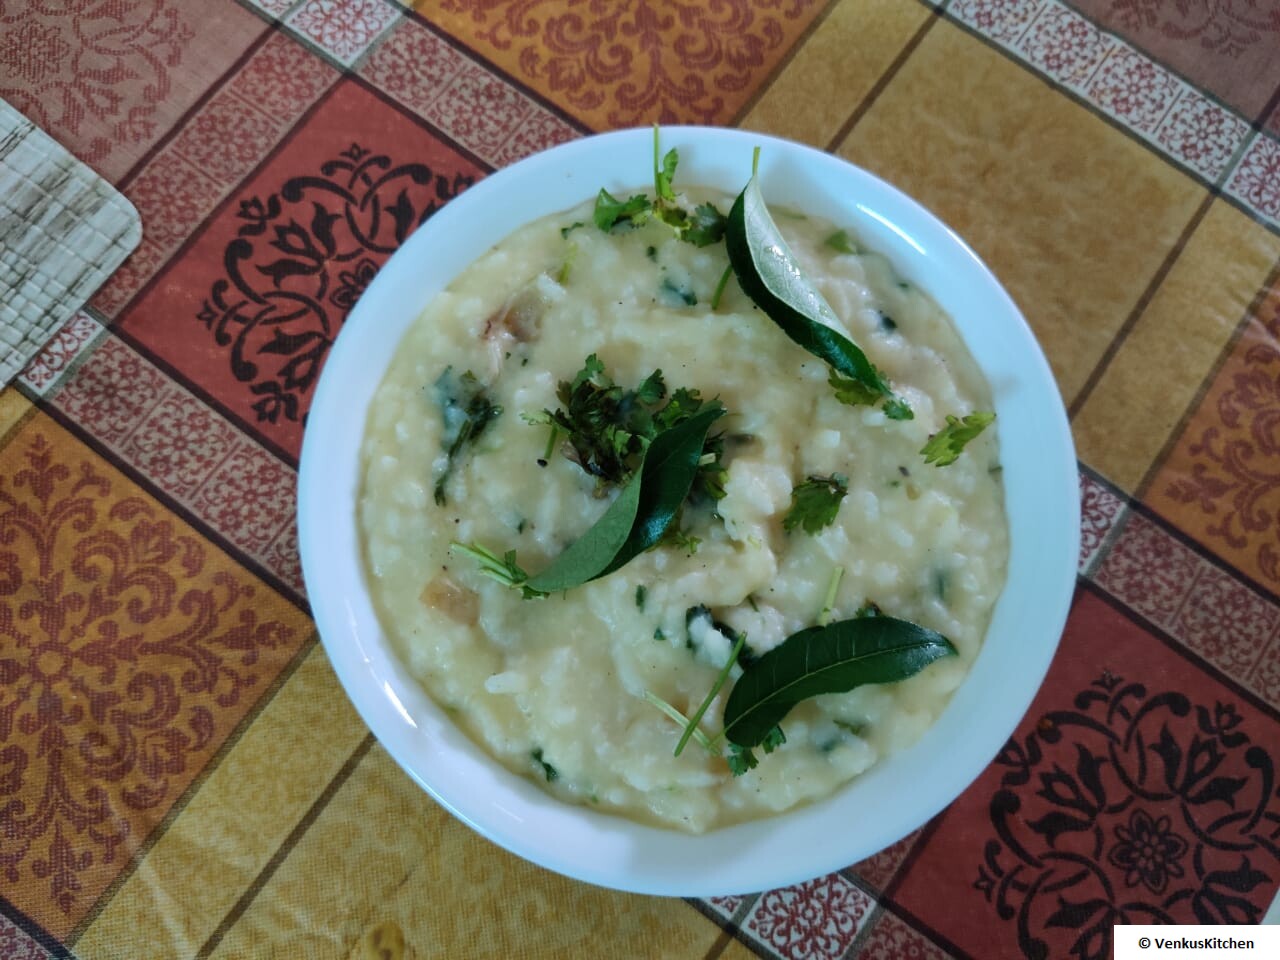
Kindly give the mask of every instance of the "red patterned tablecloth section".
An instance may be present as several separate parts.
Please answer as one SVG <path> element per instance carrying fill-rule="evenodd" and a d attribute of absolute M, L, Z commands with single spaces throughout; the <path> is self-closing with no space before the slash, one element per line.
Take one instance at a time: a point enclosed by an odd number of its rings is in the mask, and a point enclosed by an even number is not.
<path fill-rule="evenodd" d="M 296 545 L 295 508 L 296 475 L 294 469 L 244 435 L 223 416 L 113 335 L 81 360 L 75 372 L 48 395 L 53 408 L 142 477 L 189 518 L 197 522 L 242 559 L 296 597 L 301 597 L 301 574 Z"/>
<path fill-rule="evenodd" d="M 91 302 L 106 316 L 114 316 L 147 282 L 237 184 L 269 155 L 289 130 L 337 79 L 339 73 L 288 36 L 271 32 L 213 95 L 194 109 L 177 127 L 173 136 L 121 183 L 121 189 L 139 210 L 145 226 L 143 245 Z"/>
<path fill-rule="evenodd" d="M 1105 957 L 1115 923 L 1256 923 L 1268 908 L 1280 876 L 1280 799 L 1275 792 L 1275 744 L 1280 742 L 1280 726 L 1272 710 L 1204 672 L 1197 663 L 1086 588 L 1079 592 L 1059 656 L 1030 713 L 992 767 L 934 823 L 890 893 L 896 903 L 945 942 L 974 957 L 1066 956 Z"/>
<path fill-rule="evenodd" d="M 80 5 L 72 15 L 60 0 L 33 0 L 0 8 L 0 94 L 111 181 L 118 180 L 235 61 L 265 29 L 265 23 L 232 3 L 191 4 L 175 0 L 121 0 Z M 218 37 L 217 44 L 199 44 L 198 37 Z"/>
<path fill-rule="evenodd" d="M 417 225 L 485 173 L 482 168 L 414 119 L 353 80 L 343 79 L 324 96 L 320 109 L 303 119 L 278 151 L 234 192 L 162 274 L 116 321 L 121 333 L 198 390 L 250 433 L 290 462 L 296 462 L 304 418 L 318 373 L 344 318 L 378 268 Z"/>
<path fill-rule="evenodd" d="M 455 47 L 417 19 L 405 19 L 358 68 L 361 75 L 465 149 L 495 168 L 510 165 L 519 159 L 579 135 L 579 129 L 487 67 Z"/>

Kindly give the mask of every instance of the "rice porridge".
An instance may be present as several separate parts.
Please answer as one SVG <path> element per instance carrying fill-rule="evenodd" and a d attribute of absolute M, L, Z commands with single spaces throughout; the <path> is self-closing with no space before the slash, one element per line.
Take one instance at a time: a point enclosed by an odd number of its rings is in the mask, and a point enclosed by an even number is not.
<path fill-rule="evenodd" d="M 359 517 L 371 594 L 393 646 L 430 695 L 494 757 L 562 799 L 693 833 L 768 815 L 830 794 L 889 753 L 909 745 L 937 718 L 977 654 L 1004 580 L 1008 546 L 995 423 L 945 468 L 925 463 L 920 450 L 950 415 L 993 409 L 990 389 L 949 320 L 926 294 L 899 280 L 884 257 L 832 239 L 838 227 L 809 217 L 776 216 L 798 264 L 855 341 L 914 411 L 913 420 L 890 420 L 882 407 L 841 404 L 828 382 L 829 366 L 786 337 L 730 278 L 714 310 L 710 305 L 728 263 L 724 244 L 694 247 L 657 221 L 608 233 L 595 227 L 590 204 L 522 227 L 474 264 L 439 295 L 407 333 L 372 403 L 364 442 Z M 544 412 L 564 406 L 557 387 L 580 376 L 590 356 L 619 387 L 634 389 L 660 370 L 668 398 L 681 387 L 721 401 L 726 412 L 711 428 L 722 447 L 719 499 L 689 500 L 660 544 L 598 579 L 533 600 L 485 575 L 453 542 L 513 551 L 523 569 L 541 571 L 603 516 L 617 497 L 546 424 Z M 712 689 L 740 633 L 754 658 L 828 614 L 847 619 L 868 606 L 943 634 L 956 651 L 904 681 L 814 697 L 798 704 L 781 721 L 786 741 L 751 769 L 734 776 L 716 738 L 740 665 L 735 664 L 699 722 L 713 749 L 693 743 L 673 756 L 682 729 L 656 702 L 691 718 Z M 808 478 L 837 478 L 847 487 L 832 521 L 813 529 L 787 522 L 794 490 Z M 726 211 L 733 197 L 699 196 Z"/>

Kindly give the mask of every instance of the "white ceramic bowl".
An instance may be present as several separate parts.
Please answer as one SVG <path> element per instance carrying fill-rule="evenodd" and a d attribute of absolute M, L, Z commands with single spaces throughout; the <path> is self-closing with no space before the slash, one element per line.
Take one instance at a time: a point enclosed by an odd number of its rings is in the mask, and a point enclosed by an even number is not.
<path fill-rule="evenodd" d="M 1014 303 L 974 253 L 950 230 L 908 197 L 857 167 L 810 148 L 753 133 L 710 128 L 666 128 L 661 143 L 680 149 L 679 183 L 738 192 L 750 176 L 752 148 L 761 145 L 760 174 L 766 201 L 822 216 L 854 230 L 866 245 L 887 255 L 903 277 L 928 291 L 953 318 L 993 388 L 1011 533 L 1009 576 L 983 648 L 968 677 L 938 721 L 913 748 L 891 756 L 827 800 L 767 819 L 692 836 L 561 803 L 499 765 L 448 720 L 399 663 L 377 620 L 364 580 L 357 524 L 359 456 L 368 405 L 405 330 L 433 296 L 467 265 L 522 223 L 574 206 L 605 187 L 620 196 L 651 181 L 652 131 L 642 128 L 578 140 L 536 155 L 485 179 L 431 217 L 384 266 L 349 316 L 324 369 L 310 412 L 302 452 L 299 486 L 299 541 L 308 596 L 328 657 L 363 719 L 404 770 L 459 819 L 496 843 L 553 871 L 608 887 L 655 894 L 700 896 L 758 891 L 810 879 L 874 854 L 917 828 L 960 794 L 994 757 L 1024 715 L 1051 662 L 1073 593 L 1078 553 L 1079 504 L 1075 455 L 1067 420 L 1048 365 Z"/>

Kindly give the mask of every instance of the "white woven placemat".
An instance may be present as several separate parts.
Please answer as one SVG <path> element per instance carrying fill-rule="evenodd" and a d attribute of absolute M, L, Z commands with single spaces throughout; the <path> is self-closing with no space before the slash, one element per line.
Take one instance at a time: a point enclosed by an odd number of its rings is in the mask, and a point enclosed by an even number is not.
<path fill-rule="evenodd" d="M 82 306 L 139 243 L 141 235 L 140 217 L 130 201 L 0 98 L 0 387 L 6 386 L 70 316 Z"/>

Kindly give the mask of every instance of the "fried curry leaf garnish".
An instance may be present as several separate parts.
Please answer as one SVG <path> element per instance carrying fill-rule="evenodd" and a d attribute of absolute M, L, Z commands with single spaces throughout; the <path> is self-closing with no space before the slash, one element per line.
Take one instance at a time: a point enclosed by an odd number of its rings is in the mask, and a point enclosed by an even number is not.
<path fill-rule="evenodd" d="M 669 395 L 661 370 L 655 370 L 634 389 L 624 389 L 612 380 L 598 356 L 592 353 L 572 381 L 561 381 L 556 391 L 561 407 L 525 417 L 527 422 L 552 425 L 564 439 L 567 457 L 596 479 L 599 491 L 628 482 L 638 467 L 646 448 L 659 434 L 710 408 L 724 410 L 717 400 L 704 400 L 697 390 L 678 388 Z M 715 434 L 707 436 L 692 491 L 694 500 L 718 499 L 724 495 L 723 435 Z"/>

